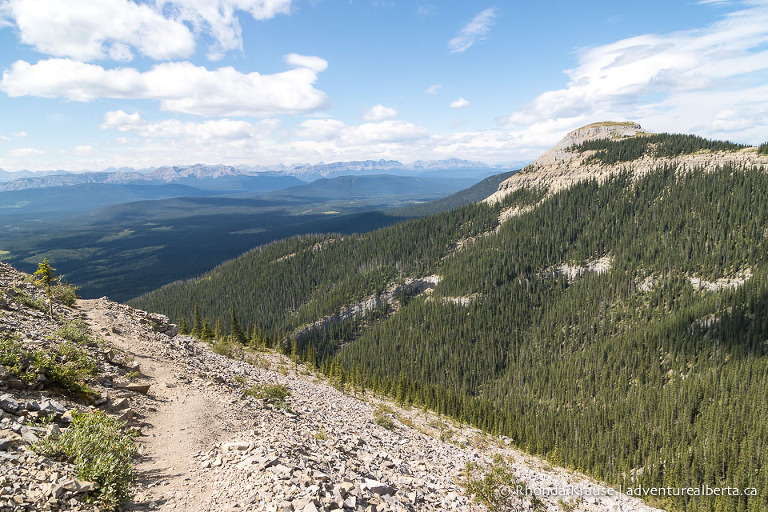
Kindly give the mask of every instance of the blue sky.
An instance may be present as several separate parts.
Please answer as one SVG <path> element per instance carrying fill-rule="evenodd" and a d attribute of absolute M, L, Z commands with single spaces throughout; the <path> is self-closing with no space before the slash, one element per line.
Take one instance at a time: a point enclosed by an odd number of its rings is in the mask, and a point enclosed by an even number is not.
<path fill-rule="evenodd" d="M 92 169 L 209 163 L 261 165 L 386 158 L 408 162 L 420 159 L 462 158 L 495 164 L 533 159 L 573 128 L 599 120 L 634 120 L 653 131 L 685 132 L 755 144 L 768 140 L 768 0 L 645 1 L 637 2 L 379 0 L 0 0 L 0 167 L 7 170 Z"/>

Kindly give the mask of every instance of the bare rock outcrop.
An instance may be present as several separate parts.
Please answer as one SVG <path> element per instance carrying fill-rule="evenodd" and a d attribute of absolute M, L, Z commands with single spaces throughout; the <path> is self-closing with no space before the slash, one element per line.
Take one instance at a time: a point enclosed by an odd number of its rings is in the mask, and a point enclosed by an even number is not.
<path fill-rule="evenodd" d="M 642 176 L 664 165 L 674 165 L 684 169 L 700 168 L 706 170 L 713 170 L 720 166 L 731 164 L 739 166 L 768 165 L 768 155 L 758 155 L 757 148 L 746 148 L 738 151 L 700 152 L 672 157 L 655 157 L 647 155 L 633 161 L 609 165 L 590 161 L 593 151 L 584 152 L 574 151 L 572 147 L 587 141 L 601 139 L 616 139 L 649 135 L 639 124 L 630 122 L 602 122 L 584 126 L 571 132 L 533 163 L 501 183 L 495 193 L 484 200 L 490 203 L 496 203 L 519 188 L 546 188 L 550 194 L 569 187 L 581 181 L 595 179 L 600 182 L 625 170 L 636 176 Z"/>

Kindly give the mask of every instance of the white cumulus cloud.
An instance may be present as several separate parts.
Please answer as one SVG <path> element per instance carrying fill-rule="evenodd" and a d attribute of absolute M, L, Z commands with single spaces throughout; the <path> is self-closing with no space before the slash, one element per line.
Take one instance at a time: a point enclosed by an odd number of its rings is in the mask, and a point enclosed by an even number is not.
<path fill-rule="evenodd" d="M 128 113 L 122 110 L 118 110 L 116 111 L 110 111 L 105 114 L 105 119 L 101 126 L 102 129 L 108 129 L 112 128 L 117 129 L 120 131 L 128 131 L 136 129 L 144 124 L 144 122 L 138 113 Z"/>
<path fill-rule="evenodd" d="M 469 101 L 462 97 L 460 97 L 450 103 L 450 108 L 456 109 L 460 108 L 464 108 L 470 106 L 471 104 Z"/>
<path fill-rule="evenodd" d="M 242 12 L 257 20 L 265 20 L 291 11 L 291 0 L 157 0 L 145 3 L 128 0 L 0 0 L 0 19 L 5 23 L 16 27 L 22 42 L 48 55 L 87 61 L 110 59 L 123 62 L 131 61 L 134 51 L 156 60 L 164 60 L 192 55 L 196 47 L 196 39 L 204 33 L 213 40 L 208 57 L 219 58 L 228 50 L 242 49 L 242 32 L 239 17 Z"/>
<path fill-rule="evenodd" d="M 126 0 L 6 0 L 2 4 L 2 12 L 17 27 L 21 41 L 48 55 L 67 57 L 88 61 L 110 57 L 128 61 L 132 57 L 130 46 L 142 54 L 154 59 L 166 59 L 191 55 L 195 48 L 195 36 L 181 20 L 166 18 L 156 7 Z"/>
<path fill-rule="evenodd" d="M 391 118 L 397 116 L 397 110 L 393 108 L 379 104 L 372 107 L 367 111 L 363 114 L 363 119 L 369 121 L 378 121 Z"/>
<path fill-rule="evenodd" d="M 144 73 L 132 68 L 106 69 L 100 66 L 66 59 L 46 59 L 33 64 L 23 61 L 17 61 L 3 73 L 0 89 L 12 97 L 35 96 L 85 102 L 100 98 L 141 99 L 158 100 L 163 110 L 206 116 L 250 116 L 267 117 L 278 114 L 306 113 L 324 107 L 328 101 L 327 95 L 313 86 L 317 78 L 318 61 L 310 61 L 316 68 L 300 67 L 279 73 L 263 75 L 256 72 L 242 73 L 231 67 L 224 67 L 212 70 L 186 62 L 172 62 L 159 64 Z"/>
<path fill-rule="evenodd" d="M 450 53 L 460 53 L 465 51 L 477 43 L 487 38 L 496 16 L 496 8 L 488 8 L 479 13 L 459 31 L 457 35 L 448 42 Z"/>
<path fill-rule="evenodd" d="M 402 121 L 388 120 L 388 121 L 365 123 L 361 125 L 346 127 L 341 133 L 339 139 L 339 144 L 346 146 L 355 146 L 378 143 L 396 143 L 416 140 L 427 136 L 426 130 L 412 123 Z"/>
<path fill-rule="evenodd" d="M 317 73 L 324 71 L 328 65 L 327 61 L 317 56 L 309 56 L 292 53 L 285 56 L 285 61 L 293 67 L 300 68 L 305 68 Z"/>

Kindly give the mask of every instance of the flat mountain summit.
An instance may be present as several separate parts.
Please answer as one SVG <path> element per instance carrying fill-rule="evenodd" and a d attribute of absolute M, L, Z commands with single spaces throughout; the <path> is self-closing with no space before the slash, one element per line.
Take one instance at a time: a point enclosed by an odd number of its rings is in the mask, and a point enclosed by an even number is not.
<path fill-rule="evenodd" d="M 683 150 L 676 154 L 653 153 L 652 146 L 661 142 L 650 142 L 651 148 L 637 154 L 637 158 L 619 158 L 614 161 L 607 161 L 593 158 L 599 150 L 585 148 L 585 143 L 604 140 L 618 146 L 640 138 L 654 139 L 654 134 L 643 129 L 637 122 L 599 122 L 584 126 L 570 132 L 549 150 L 520 172 L 501 183 L 497 191 L 485 200 L 496 203 L 516 190 L 524 188 L 545 188 L 551 193 L 567 188 L 581 181 L 592 179 L 602 181 L 611 176 L 627 171 L 636 176 L 642 176 L 654 169 L 667 165 L 691 168 L 713 169 L 725 165 L 768 165 L 768 155 L 759 155 L 756 147 L 747 147 L 734 144 L 730 148 Z M 700 141 L 706 140 L 696 137 Z"/>

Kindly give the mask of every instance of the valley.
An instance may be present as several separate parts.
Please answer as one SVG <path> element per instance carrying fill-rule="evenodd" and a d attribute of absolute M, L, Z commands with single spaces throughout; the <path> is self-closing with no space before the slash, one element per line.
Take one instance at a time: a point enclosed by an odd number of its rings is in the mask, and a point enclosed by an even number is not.
<path fill-rule="evenodd" d="M 320 178 L 310 183 L 301 182 L 294 176 L 272 175 L 240 175 L 230 168 L 198 168 L 169 175 L 164 171 L 155 171 L 153 181 L 146 176 L 117 173 L 111 178 L 76 175 L 27 178 L 6 183 L 0 197 L 0 258 L 30 272 L 42 258 L 48 258 L 70 282 L 77 283 L 84 297 L 110 296 L 118 300 L 126 300 L 175 280 L 193 277 L 258 245 L 286 237 L 308 233 L 352 233 L 369 231 L 409 217 L 424 215 L 420 211 L 403 209 L 427 204 L 473 185 L 475 178 L 448 178 L 369 174 Z M 62 183 L 63 178 L 75 181 L 99 181 L 92 183 Z M 337 165 L 334 172 L 342 172 L 344 165 Z"/>

